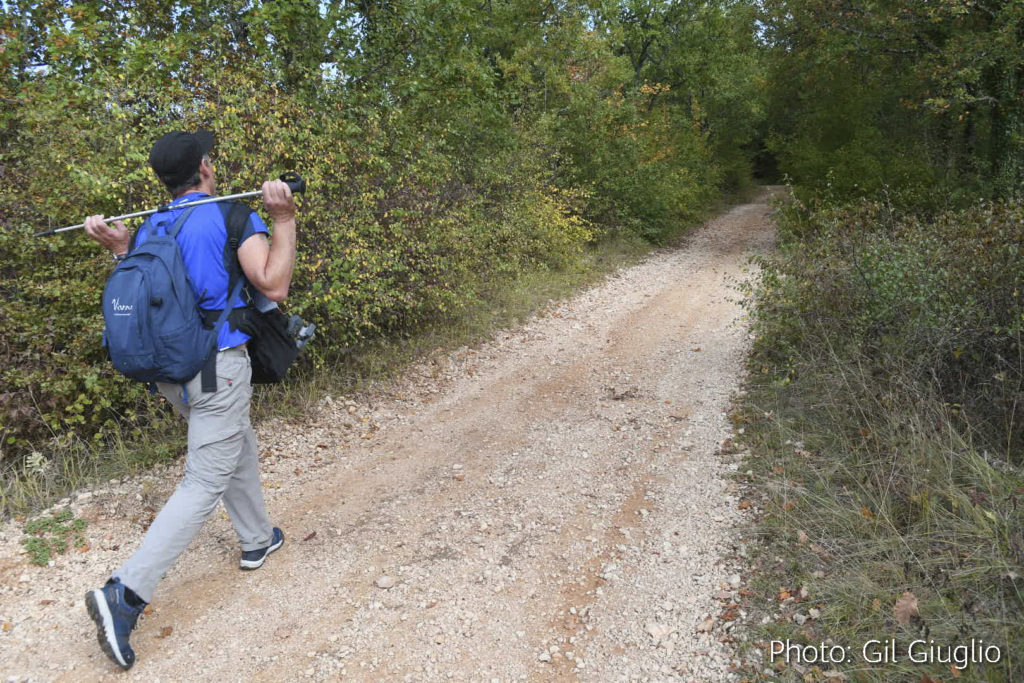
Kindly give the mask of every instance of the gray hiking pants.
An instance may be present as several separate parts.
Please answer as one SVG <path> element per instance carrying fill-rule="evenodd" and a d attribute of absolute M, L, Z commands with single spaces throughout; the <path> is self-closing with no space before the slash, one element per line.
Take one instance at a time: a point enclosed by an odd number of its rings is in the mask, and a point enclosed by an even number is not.
<path fill-rule="evenodd" d="M 138 550 L 113 575 L 145 601 L 150 602 L 157 584 L 222 500 L 244 551 L 256 550 L 271 545 L 272 529 L 265 507 L 260 481 L 257 445 L 249 414 L 251 394 L 251 368 L 248 353 L 243 347 L 220 351 L 216 362 L 217 392 L 203 394 L 199 374 L 185 385 L 158 384 L 159 390 L 188 421 L 188 448 L 184 478 L 151 524 Z"/>

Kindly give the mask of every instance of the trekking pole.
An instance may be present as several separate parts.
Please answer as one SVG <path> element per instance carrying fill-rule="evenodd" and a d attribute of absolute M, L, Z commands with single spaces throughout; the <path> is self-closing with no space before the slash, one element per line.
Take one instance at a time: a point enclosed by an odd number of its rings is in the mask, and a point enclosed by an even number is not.
<path fill-rule="evenodd" d="M 254 191 L 210 198 L 189 202 L 173 206 L 166 204 L 155 209 L 126 214 L 121 216 L 105 217 L 104 221 L 115 221 L 150 215 L 174 209 L 180 209 L 218 202 L 259 196 L 263 194 L 262 190 Z M 304 193 L 306 188 L 306 181 L 292 170 L 281 175 L 279 179 L 285 182 L 294 194 Z M 84 223 L 61 228 L 47 230 L 35 233 L 32 237 L 47 236 L 72 230 L 83 228 L 86 224 Z"/>

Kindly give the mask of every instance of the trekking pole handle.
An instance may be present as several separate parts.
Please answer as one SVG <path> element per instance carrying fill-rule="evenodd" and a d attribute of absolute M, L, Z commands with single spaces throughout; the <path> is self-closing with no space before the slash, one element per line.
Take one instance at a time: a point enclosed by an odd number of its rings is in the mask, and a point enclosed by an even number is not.
<path fill-rule="evenodd" d="M 284 181 L 290 188 L 293 194 L 297 194 L 304 193 L 306 189 L 306 181 L 298 175 L 298 173 L 294 171 L 287 171 L 280 176 L 279 180 Z"/>

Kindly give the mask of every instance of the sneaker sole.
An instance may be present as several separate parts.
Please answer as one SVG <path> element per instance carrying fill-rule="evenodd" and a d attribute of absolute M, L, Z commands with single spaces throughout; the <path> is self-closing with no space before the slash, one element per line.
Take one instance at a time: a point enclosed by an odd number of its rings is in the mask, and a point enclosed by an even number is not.
<path fill-rule="evenodd" d="M 132 664 L 124 661 L 114 633 L 113 622 L 105 597 L 101 590 L 95 589 L 88 592 L 85 597 L 86 607 L 89 615 L 97 626 L 97 637 L 101 650 L 113 661 L 124 670 L 130 669 Z"/>
<path fill-rule="evenodd" d="M 282 546 L 284 542 L 284 538 L 283 535 L 279 542 L 268 547 L 266 551 L 259 560 L 255 561 L 240 560 L 240 569 L 245 570 L 252 570 L 260 568 L 264 563 L 267 557 Z"/>

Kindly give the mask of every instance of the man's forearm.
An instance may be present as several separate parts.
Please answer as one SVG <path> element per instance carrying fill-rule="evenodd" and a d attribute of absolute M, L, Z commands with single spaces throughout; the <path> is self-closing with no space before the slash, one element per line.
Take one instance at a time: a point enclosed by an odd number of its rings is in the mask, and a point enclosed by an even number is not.
<path fill-rule="evenodd" d="M 290 189 L 283 181 L 276 180 L 263 183 L 263 199 L 273 227 L 273 237 L 269 247 L 265 236 L 244 241 L 238 249 L 239 262 L 250 282 L 265 296 L 274 301 L 281 301 L 286 298 L 293 274 L 296 251 L 296 210 Z"/>
<path fill-rule="evenodd" d="M 270 298 L 277 301 L 283 300 L 287 295 L 293 274 L 296 251 L 296 223 L 294 218 L 273 221 L 273 235 L 267 260 L 265 272 L 268 292 L 263 292 Z"/>

